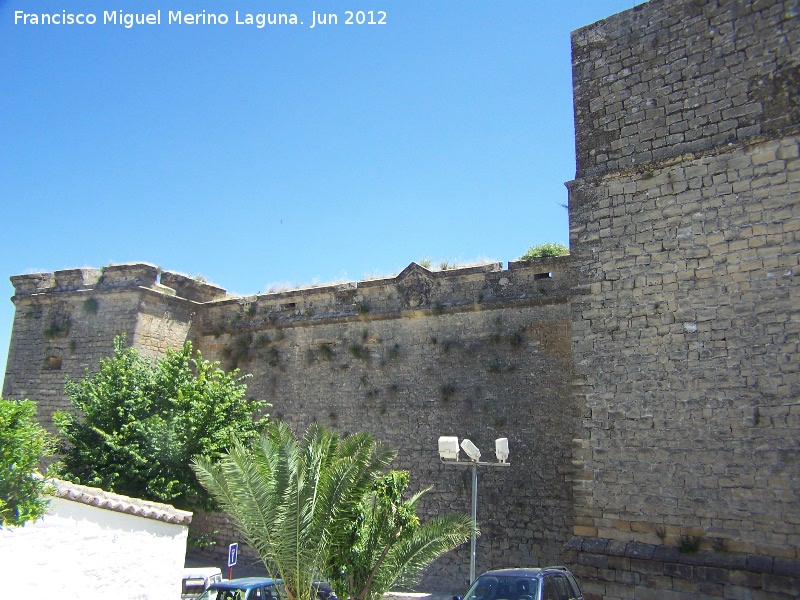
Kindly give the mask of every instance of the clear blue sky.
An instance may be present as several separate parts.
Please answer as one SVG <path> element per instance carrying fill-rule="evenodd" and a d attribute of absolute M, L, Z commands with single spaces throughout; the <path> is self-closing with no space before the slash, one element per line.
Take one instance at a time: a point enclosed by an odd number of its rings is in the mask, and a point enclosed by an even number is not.
<path fill-rule="evenodd" d="M 11 274 L 140 261 L 204 278 L 238 294 L 258 293 L 277 281 L 301 284 L 393 274 L 424 256 L 437 261 L 513 260 L 535 242 L 568 242 L 565 183 L 575 175 L 570 49 L 570 31 L 634 6 L 629 0 L 167 0 L 0 0 L 0 200 L 3 242 L 0 265 L 0 377 L 4 371 L 13 318 Z M 15 25 L 16 13 L 94 13 L 98 21 L 90 25 Z M 259 27 L 235 24 L 237 10 L 242 21 L 247 13 L 295 13 L 304 24 Z M 227 14 L 228 25 L 168 25 L 169 10 Z M 103 25 L 104 10 L 161 14 L 161 25 Z M 385 25 L 345 25 L 346 11 L 386 11 Z M 338 13 L 339 25 L 310 28 L 313 13 Z"/>

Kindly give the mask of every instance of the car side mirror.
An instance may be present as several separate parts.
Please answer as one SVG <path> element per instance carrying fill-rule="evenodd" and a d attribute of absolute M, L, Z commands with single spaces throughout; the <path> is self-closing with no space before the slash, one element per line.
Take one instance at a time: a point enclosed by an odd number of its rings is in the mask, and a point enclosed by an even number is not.
<path fill-rule="evenodd" d="M 452 597 L 452 600 L 463 600 L 461 596 L 456 595 Z"/>

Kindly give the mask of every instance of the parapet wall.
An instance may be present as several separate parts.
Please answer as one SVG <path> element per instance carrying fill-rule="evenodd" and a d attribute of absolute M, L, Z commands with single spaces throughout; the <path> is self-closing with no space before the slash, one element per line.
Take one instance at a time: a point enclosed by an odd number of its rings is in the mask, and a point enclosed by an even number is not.
<path fill-rule="evenodd" d="M 513 264 L 503 271 L 499 263 L 434 273 L 414 263 L 394 278 L 225 300 L 210 304 L 197 325 L 195 338 L 204 355 L 251 373 L 250 392 L 273 403 L 272 416 L 285 420 L 299 432 L 314 420 L 345 432 L 367 430 L 400 450 L 394 466 L 411 470 L 414 489 L 434 485 L 420 507 L 427 516 L 455 511 L 469 513 L 469 471 L 440 465 L 436 449 L 438 435 L 470 437 L 490 458 L 495 437 L 508 437 L 512 448 L 511 469 L 482 469 L 479 478 L 479 517 L 482 531 L 478 569 L 505 564 L 544 564 L 559 560 L 571 528 L 571 441 L 578 433 L 579 418 L 571 387 L 569 297 L 575 285 L 568 257 Z M 464 547 L 429 570 L 423 589 L 462 590 L 469 562 L 468 549 Z M 216 528 L 227 528 L 223 518 Z"/>

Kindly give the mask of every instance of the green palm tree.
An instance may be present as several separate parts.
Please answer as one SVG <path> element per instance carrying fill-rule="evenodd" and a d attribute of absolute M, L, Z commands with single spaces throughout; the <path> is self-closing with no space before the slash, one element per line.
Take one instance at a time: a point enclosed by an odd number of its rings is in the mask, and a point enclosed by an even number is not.
<path fill-rule="evenodd" d="M 467 516 L 454 514 L 437 517 L 421 525 L 416 513 L 417 503 L 429 488 L 414 495 L 407 501 L 401 500 L 410 480 L 408 471 L 392 471 L 374 482 L 372 491 L 362 500 L 357 519 L 350 524 L 348 534 L 332 554 L 327 573 L 334 589 L 340 597 L 348 597 L 354 600 L 376 600 L 394 587 L 412 588 L 424 570 L 438 557 L 468 540 L 476 524 Z"/>
<path fill-rule="evenodd" d="M 234 519 L 244 539 L 260 556 L 269 572 L 282 578 L 290 600 L 311 600 L 313 582 L 329 563 L 332 549 L 341 546 L 349 525 L 356 518 L 361 500 L 371 488 L 375 479 L 391 462 L 395 453 L 368 434 L 361 433 L 342 438 L 316 423 L 309 428 L 301 441 L 297 441 L 288 427 L 282 423 L 270 423 L 259 441 L 249 448 L 237 443 L 217 463 L 205 458 L 194 459 L 193 467 L 201 483 Z"/>
<path fill-rule="evenodd" d="M 375 574 L 373 580 L 368 580 L 358 593 L 358 600 L 376 600 L 394 588 L 413 588 L 424 570 L 435 560 L 442 555 L 469 540 L 474 523 L 468 515 L 450 514 L 434 518 L 422 525 L 408 538 L 388 547 L 383 561 L 375 565 Z"/>

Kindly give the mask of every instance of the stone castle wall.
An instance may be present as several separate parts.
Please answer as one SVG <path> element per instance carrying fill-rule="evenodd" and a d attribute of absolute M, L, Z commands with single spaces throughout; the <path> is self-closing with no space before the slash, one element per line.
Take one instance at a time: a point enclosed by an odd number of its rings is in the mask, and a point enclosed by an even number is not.
<path fill-rule="evenodd" d="M 800 537 L 800 384 L 798 350 L 800 291 L 800 136 L 800 8 L 796 1 L 653 1 L 573 33 L 573 62 L 578 180 L 569 183 L 572 264 L 591 293 L 573 299 L 573 359 L 585 399 L 584 433 L 577 449 L 575 559 L 590 592 L 606 598 L 797 597 Z M 678 551 L 682 542 L 684 551 L 699 543 L 700 554 Z"/>
<path fill-rule="evenodd" d="M 470 509 L 470 471 L 441 465 L 437 453 L 438 435 L 470 437 L 491 461 L 494 438 L 509 437 L 512 468 L 480 470 L 478 518 L 482 529 L 478 568 L 510 564 L 559 563 L 573 527 L 571 504 L 572 439 L 580 435 L 579 411 L 571 382 L 569 297 L 576 285 L 565 258 L 513 263 L 504 271 L 499 263 L 434 273 L 414 264 L 393 278 L 230 299 L 216 287 L 198 295 L 191 280 L 147 265 L 122 265 L 101 271 L 81 271 L 80 285 L 63 285 L 64 273 L 15 277 L 17 309 L 4 395 L 11 397 L 49 398 L 39 409 L 46 425 L 53 410 L 69 406 L 62 393 L 64 374 L 76 377 L 110 352 L 114 334 L 126 333 L 133 345 L 154 356 L 189 339 L 207 358 L 249 374 L 248 394 L 271 401 L 273 418 L 285 420 L 299 433 L 315 420 L 344 433 L 367 430 L 400 451 L 393 467 L 411 469 L 413 489 L 434 486 L 420 505 L 423 516 Z M 468 547 L 441 559 L 429 572 L 425 585 L 461 592 L 468 573 Z M 193 536 L 217 529 L 222 545 L 237 539 L 231 521 L 223 515 L 201 515 L 193 526 Z M 71 325 L 52 338 L 44 334 L 56 314 Z M 58 350 L 58 369 L 47 362 Z M 38 318 L 29 312 L 32 305 L 40 306 Z"/>
<path fill-rule="evenodd" d="M 797 63 L 798 29 L 798 6 L 795 0 L 653 0 L 572 33 L 577 178 L 592 176 L 706 150 L 713 150 L 758 136 L 777 137 L 800 120 L 800 74 Z"/>

